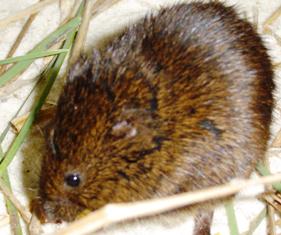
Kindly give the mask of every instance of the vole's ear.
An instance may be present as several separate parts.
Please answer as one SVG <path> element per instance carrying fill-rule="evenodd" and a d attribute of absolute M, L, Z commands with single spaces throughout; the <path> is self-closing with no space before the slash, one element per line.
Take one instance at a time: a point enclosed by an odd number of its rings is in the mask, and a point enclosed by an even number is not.
<path fill-rule="evenodd" d="M 49 121 L 42 130 L 43 132 L 44 137 L 46 141 L 48 141 L 54 126 L 54 122 L 53 119 Z"/>
<path fill-rule="evenodd" d="M 43 131 L 48 150 L 51 151 L 52 154 L 47 155 L 53 159 L 59 159 L 60 157 L 59 150 L 55 140 L 55 125 L 54 121 L 52 121 L 48 123 L 44 129 L 44 131 Z"/>
<path fill-rule="evenodd" d="M 100 66 L 101 57 L 100 53 L 98 49 L 94 48 L 92 52 L 91 60 L 92 62 L 92 67 L 91 71 L 94 79 L 96 79 L 98 76 L 98 74 Z"/>
<path fill-rule="evenodd" d="M 126 120 L 122 120 L 114 124 L 114 125 L 111 130 L 111 135 L 115 137 L 116 138 L 129 138 L 133 137 L 137 135 L 137 128 L 130 122 Z"/>
<path fill-rule="evenodd" d="M 55 123 L 51 122 L 45 127 L 44 132 L 45 139 L 48 145 L 48 147 L 52 152 L 53 156 L 57 155 L 56 154 L 56 150 L 54 142 L 54 124 Z"/>
<path fill-rule="evenodd" d="M 99 51 L 97 49 L 93 49 L 92 55 L 88 56 L 86 55 L 82 55 L 73 65 L 70 69 L 67 78 L 67 82 L 73 82 L 75 79 L 80 77 L 84 75 L 95 74 L 97 71 L 99 66 L 100 58 L 101 58 L 100 55 Z"/>
<path fill-rule="evenodd" d="M 86 56 L 83 55 L 73 64 L 69 70 L 67 77 L 67 82 L 72 82 L 77 78 L 81 76 L 86 70 L 88 70 L 90 65 L 86 57 Z"/>

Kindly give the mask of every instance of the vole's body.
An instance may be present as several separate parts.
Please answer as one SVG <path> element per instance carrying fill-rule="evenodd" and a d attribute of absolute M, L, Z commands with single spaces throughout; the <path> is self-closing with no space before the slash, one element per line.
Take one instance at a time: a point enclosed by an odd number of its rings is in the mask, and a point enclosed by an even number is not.
<path fill-rule="evenodd" d="M 92 58 L 78 62 L 71 73 L 59 101 L 53 129 L 49 138 L 49 151 L 43 162 L 40 190 L 41 202 L 35 209 L 40 216 L 52 220 L 72 220 L 83 208 L 96 209 L 110 202 L 124 202 L 165 196 L 225 183 L 236 177 L 248 177 L 259 160 L 263 159 L 266 149 L 273 102 L 272 91 L 274 87 L 270 61 L 261 40 L 249 23 L 239 19 L 232 8 L 225 7 L 219 3 L 198 3 L 182 4 L 160 10 L 155 16 L 147 17 L 129 28 L 100 54 L 96 52 Z M 72 185 L 74 173 L 80 180 L 79 185 Z"/>

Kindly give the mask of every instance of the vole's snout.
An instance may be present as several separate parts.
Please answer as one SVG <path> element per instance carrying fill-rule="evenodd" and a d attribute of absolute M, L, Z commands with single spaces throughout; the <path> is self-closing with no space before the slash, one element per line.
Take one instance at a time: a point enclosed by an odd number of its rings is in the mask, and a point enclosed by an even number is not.
<path fill-rule="evenodd" d="M 60 222 L 65 221 L 69 222 L 74 220 L 84 208 L 77 204 L 72 203 L 72 202 L 67 199 L 59 199 L 55 201 L 48 200 L 44 201 L 40 198 L 38 199 L 34 199 L 31 204 L 31 210 L 38 218 L 42 224 L 45 223 L 62 223 Z"/>

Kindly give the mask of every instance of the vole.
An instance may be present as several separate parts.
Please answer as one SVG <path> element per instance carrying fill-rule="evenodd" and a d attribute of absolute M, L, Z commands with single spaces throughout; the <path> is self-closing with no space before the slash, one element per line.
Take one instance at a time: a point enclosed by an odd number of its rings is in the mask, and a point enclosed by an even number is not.
<path fill-rule="evenodd" d="M 217 2 L 203 3 L 198 1 L 193 3 L 184 3 L 162 8 L 157 14 L 148 15 L 129 27 L 101 51 L 95 50 L 88 58 L 82 58 L 73 66 L 58 102 L 56 114 L 48 133 L 47 144 L 47 153 L 43 159 L 40 183 L 40 198 L 32 202 L 32 209 L 43 222 L 73 221 L 84 208 L 95 210 L 109 203 L 128 202 L 145 199 L 156 198 L 200 189 L 225 183 L 235 178 L 245 178 L 250 176 L 258 161 L 263 160 L 267 146 L 273 106 L 273 94 L 274 87 L 272 66 L 266 49 L 260 37 L 249 23 L 239 17 L 233 8 Z M 204 213 L 204 207 L 198 209 L 199 217 L 193 234 L 209 234 L 209 227 L 212 216 L 210 212 Z"/>

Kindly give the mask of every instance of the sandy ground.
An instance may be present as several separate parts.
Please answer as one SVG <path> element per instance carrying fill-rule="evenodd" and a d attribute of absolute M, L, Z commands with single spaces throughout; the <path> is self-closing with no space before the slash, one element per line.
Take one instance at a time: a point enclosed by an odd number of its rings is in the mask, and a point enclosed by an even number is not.
<path fill-rule="evenodd" d="M 126 25 L 132 23 L 151 9 L 156 9 L 161 4 L 169 4 L 180 1 L 168 0 L 124 0 L 107 10 L 91 21 L 89 34 L 87 39 L 86 48 L 89 48 L 103 44 L 105 39 L 121 29 Z M 40 160 L 42 156 L 43 150 L 42 146 L 43 140 L 38 131 L 33 130 L 28 139 L 19 152 L 9 168 L 9 173 L 13 187 L 13 191 L 16 196 L 24 205 L 28 206 L 29 200 L 36 195 L 36 190 L 38 187 L 38 178 L 40 170 Z M 192 228 L 192 218 L 182 214 L 175 218 L 165 218 L 146 221 L 137 221 L 133 223 L 120 225 L 105 229 L 97 234 L 101 235 L 112 234 L 116 235 L 127 234 L 133 235 L 148 234 L 191 234 Z M 29 50 L 57 27 L 60 22 L 65 16 L 69 10 L 73 0 L 62 0 L 60 6 L 56 2 L 42 10 L 35 20 L 15 55 L 22 55 Z M 38 60 L 20 77 L 18 85 L 12 89 L 0 90 L 0 132 L 2 132 L 27 95 L 34 83 L 34 79 L 41 70 L 44 60 Z M 262 34 L 262 24 L 267 17 L 275 10 L 281 6 L 281 0 L 271 0 L 265 1 L 259 0 L 233 0 L 231 1 L 225 1 L 229 4 L 235 4 L 238 10 L 244 15 L 246 14 L 250 21 L 253 21 L 253 12 L 258 12 L 258 29 Z M 240 232 L 247 231 L 249 223 L 263 208 L 263 204 L 255 200 L 240 200 L 235 203 L 235 209 L 237 214 L 239 227 Z M 4 58 L 22 26 L 25 21 L 19 21 L 4 28 L 0 28 L 0 59 Z M 34 0 L 0 0 L 0 20 L 37 2 Z M 281 110 L 280 89 L 281 82 L 280 75 L 281 69 L 276 69 L 276 74 L 275 79 L 278 86 L 276 92 L 276 100 L 277 104 L 274 113 L 274 122 L 272 126 L 272 137 L 273 139 L 281 128 L 280 114 Z M 212 229 L 212 234 L 229 234 L 224 208 L 218 208 L 215 213 Z M 264 39 L 272 57 L 274 63 L 281 62 L 281 47 L 271 35 L 263 35 Z M 268 154 L 270 158 L 271 168 L 272 172 L 280 171 L 281 167 L 281 153 L 280 148 L 270 148 Z M 0 195 L 0 234 L 10 234 L 10 230 L 4 205 L 2 195 Z M 7 137 L 2 146 L 5 151 L 14 137 L 13 132 L 9 132 Z M 271 27 L 277 35 L 281 35 L 281 18 Z M 254 235 L 265 235 L 265 220 L 259 227 Z M 49 100 L 55 100 L 59 91 L 59 83 L 54 90 Z M 46 233 L 58 228 L 53 225 L 48 225 L 43 228 Z M 27 112 L 33 103 L 35 95 L 30 100 L 22 113 Z"/>

